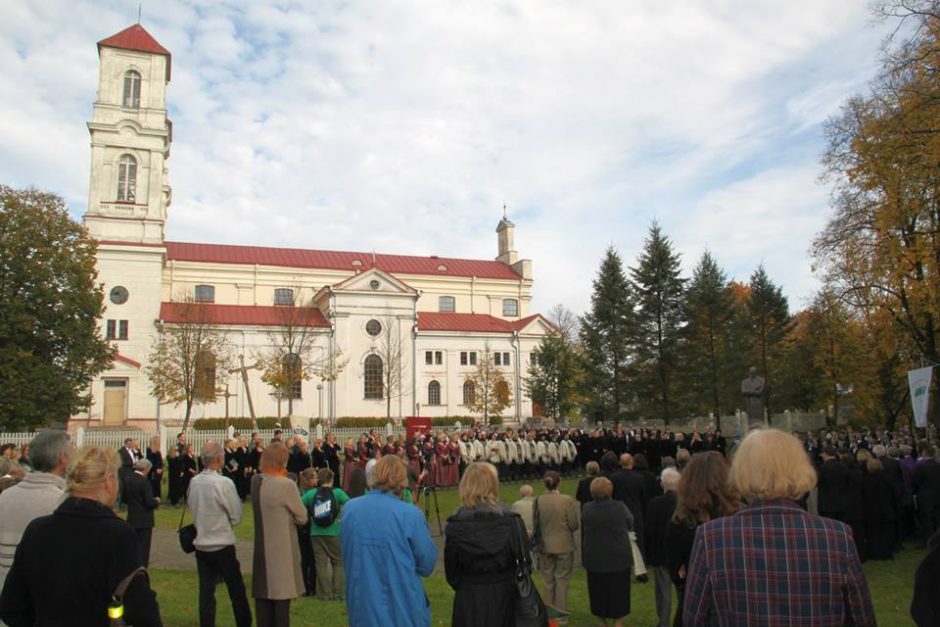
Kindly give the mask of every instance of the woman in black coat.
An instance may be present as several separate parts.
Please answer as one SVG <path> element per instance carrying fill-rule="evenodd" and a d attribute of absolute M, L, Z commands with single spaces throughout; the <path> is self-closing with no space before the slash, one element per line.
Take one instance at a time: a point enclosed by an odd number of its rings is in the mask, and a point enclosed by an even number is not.
<path fill-rule="evenodd" d="M 614 619 L 614 627 L 622 627 L 622 618 L 630 613 L 630 586 L 633 557 L 628 533 L 633 530 L 633 516 L 625 504 L 618 500 L 612 499 L 613 483 L 605 477 L 598 477 L 591 482 L 590 491 L 594 500 L 584 505 L 581 523 L 583 532 L 582 547 L 582 562 L 587 573 L 588 589 L 592 614 L 601 618 L 601 625 L 607 625 L 607 619 Z"/>
<path fill-rule="evenodd" d="M 184 499 L 187 495 L 190 481 L 197 473 L 197 465 L 193 453 L 192 445 L 186 445 L 184 454 L 180 457 L 181 461 L 181 481 L 180 486 L 181 494 Z"/>
<path fill-rule="evenodd" d="M 162 484 L 164 463 L 162 453 L 160 449 L 160 436 L 153 436 L 146 450 L 146 459 L 151 462 L 151 468 L 147 476 L 151 486 L 154 496 L 159 498 L 163 495 L 161 490 Z"/>
<path fill-rule="evenodd" d="M 867 542 L 867 557 L 874 560 L 893 559 L 897 513 L 900 508 L 896 492 L 883 472 L 883 465 L 879 460 L 872 458 L 867 461 L 867 471 L 862 480 L 864 501 L 865 535 Z"/>
<path fill-rule="evenodd" d="M 445 529 L 445 572 L 448 583 L 455 591 L 451 624 L 455 627 L 510 627 L 515 625 L 515 601 L 518 595 L 515 579 L 516 568 L 514 556 L 519 548 L 519 538 L 528 537 L 522 519 L 497 500 L 498 474 L 494 466 L 486 462 L 476 462 L 467 467 L 459 485 L 461 507 L 448 519 Z"/>
<path fill-rule="evenodd" d="M 166 462 L 168 481 L 168 498 L 171 505 L 176 506 L 184 494 L 182 491 L 182 465 L 183 461 L 176 447 L 171 447 L 168 453 Z"/>
<path fill-rule="evenodd" d="M 23 627 L 35 625 L 79 625 L 93 627 L 108 627 L 108 609 L 119 583 L 130 577 L 123 599 L 124 620 L 136 627 L 156 627 L 162 625 L 156 598 L 145 573 L 134 575 L 141 566 L 136 531 L 126 522 L 118 518 L 112 509 L 118 494 L 118 469 L 121 463 L 116 450 L 87 446 L 75 452 L 67 474 L 68 490 L 65 499 L 52 514 L 35 519 L 27 528 L 16 550 L 13 563 L 0 596 L 0 619 L 11 627 Z"/>

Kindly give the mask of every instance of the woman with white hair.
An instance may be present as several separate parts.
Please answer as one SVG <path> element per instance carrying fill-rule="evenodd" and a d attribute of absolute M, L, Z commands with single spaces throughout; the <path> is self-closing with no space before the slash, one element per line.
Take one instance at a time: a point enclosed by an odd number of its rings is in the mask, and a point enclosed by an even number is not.
<path fill-rule="evenodd" d="M 67 471 L 68 496 L 51 515 L 38 518 L 28 526 L 17 549 L 12 567 L 0 597 L 0 619 L 12 627 L 31 625 L 81 625 L 106 627 L 109 623 L 113 599 L 122 582 L 126 587 L 120 603 L 125 621 L 137 627 L 162 625 L 155 595 L 150 588 L 146 573 L 140 566 L 136 533 L 130 525 L 116 516 L 112 508 L 119 493 L 118 470 L 121 464 L 117 451 L 87 445 L 74 455 Z"/>

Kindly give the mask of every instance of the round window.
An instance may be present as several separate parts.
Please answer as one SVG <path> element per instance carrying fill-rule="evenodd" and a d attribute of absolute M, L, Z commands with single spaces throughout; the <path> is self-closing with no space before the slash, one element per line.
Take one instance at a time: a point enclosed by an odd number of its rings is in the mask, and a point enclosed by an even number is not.
<path fill-rule="evenodd" d="M 121 286 L 116 286 L 111 289 L 109 296 L 111 302 L 118 305 L 123 304 L 127 301 L 128 297 L 128 291 L 125 287 Z"/>
<path fill-rule="evenodd" d="M 367 333 L 371 336 L 376 336 L 380 334 L 382 330 L 382 327 L 379 321 L 373 319 L 368 321 L 365 328 Z"/>
<path fill-rule="evenodd" d="M 374 279 L 370 281 L 370 286 L 372 290 L 378 290 L 380 286 L 380 281 Z"/>

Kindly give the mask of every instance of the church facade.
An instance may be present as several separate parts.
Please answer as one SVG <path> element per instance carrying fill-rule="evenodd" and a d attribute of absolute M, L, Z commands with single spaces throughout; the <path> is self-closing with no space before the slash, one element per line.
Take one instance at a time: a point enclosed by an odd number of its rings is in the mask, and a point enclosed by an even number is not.
<path fill-rule="evenodd" d="M 505 216 L 497 226 L 497 258 L 490 260 L 411 256 L 166 241 L 165 228 L 172 196 L 167 172 L 173 129 L 166 110 L 166 88 L 171 76 L 171 55 L 139 23 L 98 43 L 101 76 L 89 128 L 92 152 L 89 200 L 83 223 L 98 243 L 98 278 L 105 288 L 106 309 L 100 331 L 117 348 L 113 366 L 93 380 L 90 411 L 72 417 L 73 423 L 88 426 L 178 424 L 185 406 L 157 402 L 147 370 L 154 346 L 195 317 L 224 336 L 226 356 L 200 355 L 200 387 L 216 391 L 215 399 L 197 404 L 191 417 L 249 416 L 251 403 L 257 416 L 293 415 L 300 418 L 439 416 L 469 416 L 470 400 L 477 391 L 467 380 L 485 358 L 502 371 L 512 400 L 503 417 L 514 421 L 534 415 L 532 404 L 524 392 L 524 379 L 537 344 L 553 327 L 541 316 L 531 312 L 532 262 L 520 258 L 514 247 L 514 226 Z M 261 379 L 264 367 L 285 334 L 301 330 L 309 347 L 301 357 L 287 353 L 309 376 L 279 391 Z"/>

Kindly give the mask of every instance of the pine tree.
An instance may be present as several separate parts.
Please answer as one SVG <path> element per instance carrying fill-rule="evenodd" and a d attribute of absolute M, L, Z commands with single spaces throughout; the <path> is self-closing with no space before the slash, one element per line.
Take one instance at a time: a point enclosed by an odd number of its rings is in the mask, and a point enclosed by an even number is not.
<path fill-rule="evenodd" d="M 624 416 L 630 398 L 627 383 L 627 370 L 631 353 L 630 334 L 633 323 L 633 299 L 620 256 L 613 247 L 608 247 L 593 285 L 593 293 L 591 299 L 591 310 L 583 317 L 580 334 L 584 353 L 585 376 L 582 391 L 587 409 L 593 417 L 618 420 Z"/>
<path fill-rule="evenodd" d="M 730 346 L 735 312 L 733 295 L 727 277 L 710 252 L 706 251 L 693 272 L 693 276 L 686 293 L 685 310 L 688 323 L 683 331 L 682 370 L 689 408 L 696 414 L 714 412 L 720 429 L 720 416 L 731 410 L 733 401 L 728 395 L 729 380 L 735 380 L 735 375 L 730 369 Z"/>
<path fill-rule="evenodd" d="M 790 319 L 787 299 L 782 293 L 782 289 L 771 282 L 761 264 L 750 278 L 750 297 L 748 303 L 748 318 L 751 334 L 753 355 L 759 363 L 757 367 L 765 381 L 764 394 L 764 404 L 768 414 L 771 415 L 771 399 L 777 394 L 773 387 L 776 382 L 776 375 L 779 370 L 778 365 L 789 326 Z"/>
<path fill-rule="evenodd" d="M 637 372 L 640 383 L 641 403 L 650 409 L 654 409 L 664 421 L 668 422 L 675 412 L 674 401 L 672 397 L 672 385 L 678 358 L 677 354 L 680 340 L 680 331 L 684 324 L 683 300 L 686 280 L 680 277 L 680 255 L 675 253 L 669 239 L 654 221 L 636 267 L 631 269 L 632 286 L 637 298 L 636 322 Z"/>

